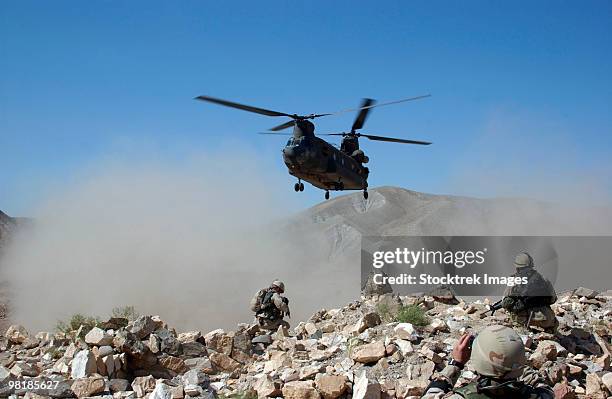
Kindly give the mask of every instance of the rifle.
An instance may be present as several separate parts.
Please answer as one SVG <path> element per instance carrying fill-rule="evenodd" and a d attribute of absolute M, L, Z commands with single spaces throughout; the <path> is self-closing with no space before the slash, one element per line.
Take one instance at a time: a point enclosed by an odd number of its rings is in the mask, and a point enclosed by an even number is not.
<path fill-rule="evenodd" d="M 289 303 L 289 299 L 285 297 L 282 297 L 283 302 L 287 305 L 287 310 L 286 314 L 290 319 L 291 317 L 291 315 L 290 310 L 288 305 Z"/>
<path fill-rule="evenodd" d="M 502 303 L 503 299 L 498 301 L 492 305 L 489 305 L 489 309 L 491 312 L 491 316 L 493 316 L 495 312 L 501 308 L 502 308 Z"/>

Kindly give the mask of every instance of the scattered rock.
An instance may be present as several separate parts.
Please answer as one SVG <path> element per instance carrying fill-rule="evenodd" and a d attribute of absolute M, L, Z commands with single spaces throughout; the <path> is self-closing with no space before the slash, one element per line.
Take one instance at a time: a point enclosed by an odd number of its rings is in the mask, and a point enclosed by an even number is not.
<path fill-rule="evenodd" d="M 142 316 L 135 320 L 129 328 L 129 332 L 136 335 L 139 339 L 143 339 L 147 337 L 151 333 L 161 326 L 160 324 L 164 324 L 156 321 L 150 316 Z"/>
<path fill-rule="evenodd" d="M 82 398 L 96 395 L 104 391 L 105 387 L 105 380 L 101 377 L 92 377 L 90 378 L 80 378 L 75 380 L 72 384 L 71 388 L 74 393 L 78 398 Z"/>
<path fill-rule="evenodd" d="M 22 344 L 29 336 L 28 331 L 23 326 L 19 325 L 10 325 L 5 334 L 5 335 L 9 342 L 15 344 Z"/>
<path fill-rule="evenodd" d="M 381 399 L 381 387 L 379 383 L 375 381 L 370 381 L 364 371 L 359 378 L 355 382 L 353 388 L 353 392 L 352 399 Z"/>
<path fill-rule="evenodd" d="M 385 346 L 382 341 L 378 341 L 373 343 L 362 345 L 354 348 L 351 357 L 354 361 L 367 364 L 376 362 L 385 356 Z"/>
<path fill-rule="evenodd" d="M 85 336 L 85 342 L 88 344 L 98 346 L 103 346 L 112 344 L 113 340 L 113 336 L 107 333 L 100 328 L 94 326 Z"/>
<path fill-rule="evenodd" d="M 97 363 L 94 355 L 88 350 L 82 350 L 77 353 L 72 361 L 71 372 L 71 378 L 76 379 L 87 377 L 97 372 Z"/>
<path fill-rule="evenodd" d="M 151 393 L 155 388 L 156 382 L 155 378 L 149 375 L 149 376 L 140 377 L 136 377 L 131 384 L 131 386 L 137 398 L 143 398 L 147 393 Z"/>
<path fill-rule="evenodd" d="M 284 399 L 319 399 L 320 397 L 319 393 L 313 385 L 313 381 L 292 381 L 285 384 L 282 389 L 282 395 Z"/>

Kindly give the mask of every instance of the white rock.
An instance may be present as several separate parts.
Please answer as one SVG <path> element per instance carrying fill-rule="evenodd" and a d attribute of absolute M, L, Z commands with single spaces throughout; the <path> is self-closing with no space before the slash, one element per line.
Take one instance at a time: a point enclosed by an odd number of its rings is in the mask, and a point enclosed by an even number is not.
<path fill-rule="evenodd" d="M 412 341 L 418 338 L 415 330 L 412 324 L 410 323 L 400 323 L 394 327 L 394 331 L 396 335 L 398 338 Z"/>
<path fill-rule="evenodd" d="M 172 387 L 159 381 L 156 384 L 155 388 L 149 397 L 149 399 L 172 399 Z"/>
<path fill-rule="evenodd" d="M 95 358 L 93 354 L 88 350 L 82 350 L 77 353 L 72 362 L 72 366 L 71 377 L 74 379 L 83 378 L 89 376 L 97 371 L 97 366 Z"/>
<path fill-rule="evenodd" d="M 2 366 L 0 366 L 0 384 L 3 384 L 9 379 L 10 375 L 10 371 L 6 368 Z"/>
<path fill-rule="evenodd" d="M 112 344 L 113 340 L 113 336 L 107 333 L 100 328 L 95 327 L 89 331 L 85 336 L 85 341 L 87 344 L 99 346 L 104 346 Z"/>
<path fill-rule="evenodd" d="M 412 345 L 409 341 L 401 339 L 397 339 L 396 338 L 395 343 L 399 349 L 402 355 L 405 356 L 413 352 L 415 350 L 414 349 Z"/>
<path fill-rule="evenodd" d="M 370 382 L 367 377 L 365 372 L 363 372 L 360 377 L 358 377 L 354 384 L 353 388 L 353 392 L 352 399 L 380 399 L 381 395 L 381 390 L 380 385 L 376 382 Z"/>

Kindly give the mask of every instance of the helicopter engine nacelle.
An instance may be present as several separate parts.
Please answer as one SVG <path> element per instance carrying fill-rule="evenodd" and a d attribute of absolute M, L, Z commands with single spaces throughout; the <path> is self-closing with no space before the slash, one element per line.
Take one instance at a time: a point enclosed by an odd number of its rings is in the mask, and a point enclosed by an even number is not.
<path fill-rule="evenodd" d="M 366 163 L 370 160 L 369 159 L 362 150 L 358 149 L 359 150 L 356 150 L 351 154 L 352 158 L 361 163 Z"/>

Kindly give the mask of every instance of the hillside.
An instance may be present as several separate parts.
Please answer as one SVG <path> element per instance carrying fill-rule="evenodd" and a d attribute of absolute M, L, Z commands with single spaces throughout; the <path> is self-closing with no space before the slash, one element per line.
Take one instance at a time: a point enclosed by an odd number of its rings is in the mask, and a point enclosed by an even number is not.
<path fill-rule="evenodd" d="M 131 320 L 114 317 L 93 327 L 93 321 L 82 323 L 76 319 L 60 333 L 39 332 L 35 334 L 18 325 L 12 325 L 3 337 L 0 333 L 0 395 L 42 395 L 58 398 L 78 397 L 171 399 L 176 398 L 257 398 L 281 397 L 287 399 L 416 399 L 423 393 L 432 374 L 444 367 L 454 346 L 465 329 L 479 331 L 487 325 L 510 324 L 509 315 L 502 309 L 492 316 L 487 309 L 487 301 L 449 305 L 430 297 L 398 297 L 385 295 L 360 299 L 342 307 L 321 309 L 293 329 L 265 333 L 253 325 L 242 324 L 235 330 L 190 331 L 179 333 L 157 316 L 130 315 Z M 559 398 L 606 398 L 612 391 L 610 339 L 612 333 L 609 322 L 612 302 L 609 297 L 585 288 L 562 295 L 553 308 L 561 325 L 557 334 L 518 329 L 526 347 L 527 364 L 522 377 L 527 381 L 544 383 L 554 388 Z M 473 380 L 477 374 L 469 361 L 459 380 L 460 385 Z M 12 389 L 9 382 L 30 381 L 37 387 L 18 386 Z M 408 317 L 401 309 L 421 309 Z"/>
<path fill-rule="evenodd" d="M 16 221 L 12 218 L 5 214 L 4 212 L 0 211 L 0 249 L 2 246 L 3 242 L 7 239 L 10 232 L 16 225 Z"/>

